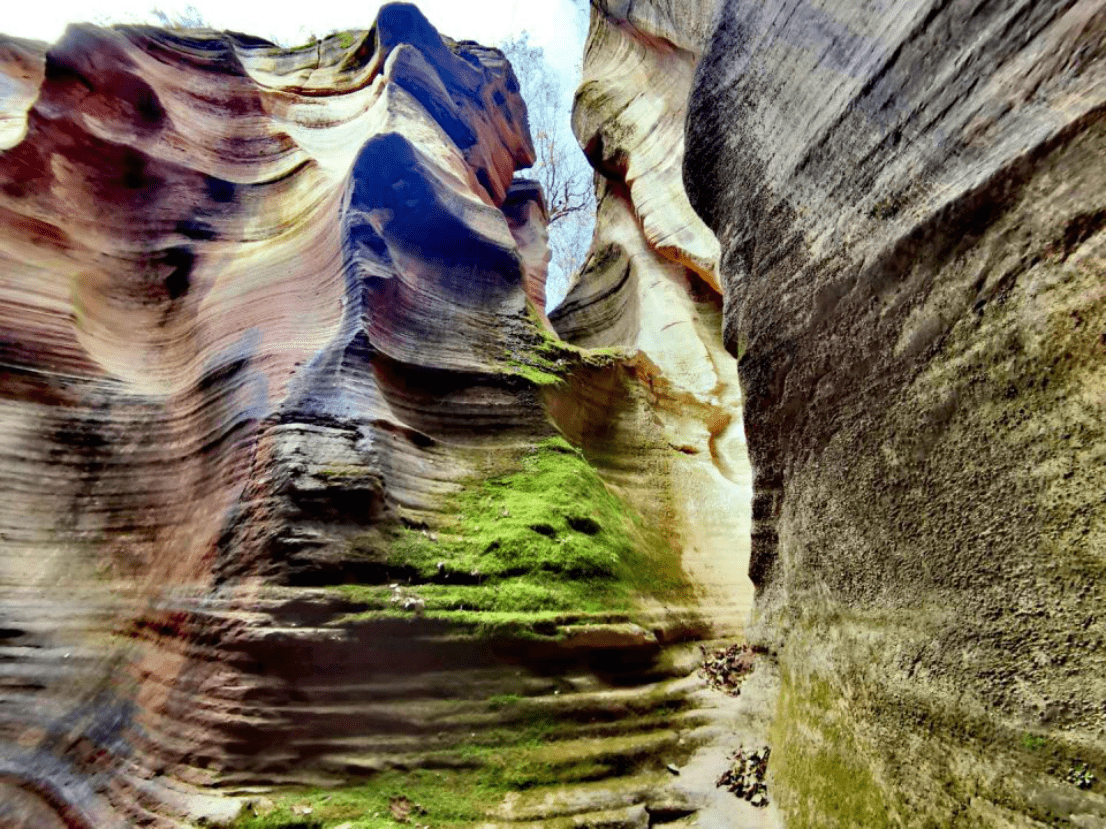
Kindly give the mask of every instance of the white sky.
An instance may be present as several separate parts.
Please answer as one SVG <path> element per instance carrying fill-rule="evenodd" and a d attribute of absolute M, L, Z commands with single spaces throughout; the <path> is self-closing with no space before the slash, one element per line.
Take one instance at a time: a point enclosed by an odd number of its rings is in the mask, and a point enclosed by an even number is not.
<path fill-rule="evenodd" d="M 92 3 L 80 0 L 6 0 L 0 23 L 0 33 L 52 42 L 58 39 L 68 23 L 86 21 L 99 23 L 132 22 L 156 23 L 150 9 L 157 8 L 169 14 L 191 5 L 215 28 L 235 30 L 267 38 L 288 46 L 306 42 L 312 33 L 323 37 L 333 31 L 370 28 L 382 0 L 211 0 L 101 0 Z M 440 32 L 455 39 L 471 39 L 490 46 L 527 29 L 533 44 L 543 47 L 547 59 L 563 80 L 561 85 L 575 88 L 575 68 L 581 60 L 586 26 L 587 0 L 420 0 L 416 3 Z"/>

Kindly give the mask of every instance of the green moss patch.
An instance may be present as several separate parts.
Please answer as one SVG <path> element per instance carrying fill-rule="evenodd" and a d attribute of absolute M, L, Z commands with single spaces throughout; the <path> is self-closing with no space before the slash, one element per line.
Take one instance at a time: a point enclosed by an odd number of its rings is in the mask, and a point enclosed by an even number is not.
<path fill-rule="evenodd" d="M 275 808 L 258 813 L 247 807 L 233 826 L 240 828 L 329 827 L 346 824 L 363 827 L 386 828 L 421 826 L 442 827 L 474 826 L 502 796 L 502 789 L 483 781 L 483 777 L 474 770 L 426 770 L 398 771 L 394 770 L 382 773 L 365 782 L 333 789 L 311 788 L 291 790 L 274 795 Z"/>
<path fill-rule="evenodd" d="M 782 677 L 777 711 L 769 741 L 773 749 L 770 768 L 774 796 L 785 814 L 788 826 L 811 827 L 891 827 L 900 825 L 889 809 L 886 795 L 876 781 L 853 735 L 837 714 L 841 698 L 828 683 L 815 679 L 801 687 L 785 672 Z"/>
<path fill-rule="evenodd" d="M 486 823 L 488 816 L 508 793 L 547 785 L 599 779 L 612 771 L 610 765 L 598 760 L 581 760 L 561 765 L 544 762 L 502 747 L 474 748 L 472 762 L 486 764 L 477 768 L 445 769 L 388 770 L 362 782 L 331 788 L 300 788 L 287 790 L 270 796 L 275 806 L 262 812 L 246 807 L 233 826 L 238 828 L 331 827 L 342 825 L 376 828 L 413 827 L 471 827 Z"/>
<path fill-rule="evenodd" d="M 496 628 L 518 626 L 534 629 L 557 624 L 566 614 L 625 618 L 639 594 L 671 599 L 690 590 L 679 563 L 679 555 L 658 533 L 648 531 L 639 515 L 607 487 L 579 451 L 558 436 L 538 442 L 512 464 L 477 481 L 449 499 L 443 510 L 448 518 L 437 533 L 404 528 L 397 531 L 383 552 L 378 539 L 371 540 L 373 549 L 409 576 L 402 587 L 348 585 L 341 588 L 348 596 L 369 605 L 368 615 L 393 612 L 396 607 L 418 605 L 419 613 L 464 624 Z M 350 545 L 355 555 L 364 546 L 356 538 Z"/>
<path fill-rule="evenodd" d="M 535 325 L 535 337 L 523 347 L 509 351 L 505 356 L 505 363 L 511 373 L 525 378 L 538 386 L 542 386 L 560 383 L 573 367 L 581 362 L 582 351 L 557 339 L 543 329 Z"/>
<path fill-rule="evenodd" d="M 464 827 L 481 825 L 509 793 L 598 780 L 625 773 L 627 766 L 650 762 L 660 745 L 669 747 L 678 737 L 672 730 L 648 737 L 633 735 L 562 740 L 566 724 L 552 715 L 531 714 L 500 728 L 487 730 L 447 752 L 450 761 L 414 770 L 387 770 L 370 777 L 331 788 L 307 787 L 290 788 L 270 794 L 271 808 L 246 807 L 233 826 L 243 828 L 268 827 L 332 827 L 343 825 L 366 827 Z M 660 722 L 681 709 L 683 704 L 673 699 L 648 710 L 648 718 Z M 491 700 L 496 710 L 525 707 L 525 700 L 511 694 Z"/>
<path fill-rule="evenodd" d="M 628 359 L 629 355 L 625 350 L 616 348 L 583 349 L 561 340 L 543 324 L 532 307 L 528 307 L 528 323 L 525 335 L 520 338 L 521 343 L 505 353 L 503 360 L 507 373 L 524 378 L 537 386 L 547 386 L 559 384 L 575 369 L 582 366 L 602 367 Z"/>

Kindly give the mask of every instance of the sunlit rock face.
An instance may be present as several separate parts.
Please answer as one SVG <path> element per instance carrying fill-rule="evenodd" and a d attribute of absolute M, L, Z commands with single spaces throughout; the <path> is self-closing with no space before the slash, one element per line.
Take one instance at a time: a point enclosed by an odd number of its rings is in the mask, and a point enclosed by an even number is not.
<path fill-rule="evenodd" d="M 573 130 L 596 172 L 597 224 L 591 251 L 562 304 L 550 315 L 554 326 L 563 338 L 586 347 L 618 347 L 635 355 L 632 387 L 640 391 L 640 418 L 620 431 L 609 428 L 609 413 L 598 419 L 596 427 L 579 426 L 581 440 L 612 459 L 613 472 L 643 503 L 654 498 L 658 479 L 669 492 L 665 525 L 682 546 L 685 568 L 697 578 L 719 630 L 741 631 L 751 609 L 752 587 L 747 578 L 751 480 L 741 420 L 741 397 L 735 363 L 722 347 L 717 238 L 690 207 L 682 182 L 683 124 L 696 63 L 709 31 L 710 3 L 662 5 L 601 3 L 593 5 L 581 81 L 573 112 Z M 627 395 L 621 388 L 607 387 L 606 396 Z M 604 395 L 592 385 L 590 395 Z"/>
<path fill-rule="evenodd" d="M 758 587 L 759 638 L 779 651 L 783 682 L 772 755 L 774 790 L 789 819 L 800 824 L 1101 824 L 1106 818 L 1102 781 L 1106 762 L 1103 594 L 1106 325 L 1106 177 L 1106 12 L 1101 3 L 727 2 L 713 16 L 687 109 L 683 176 L 692 205 L 720 240 L 725 342 L 739 362 L 748 445 L 755 473 L 751 574 Z M 660 51 L 701 31 L 679 27 Z"/>
<path fill-rule="evenodd" d="M 457 766 L 449 751 L 481 730 L 531 716 L 487 698 L 549 695 L 544 718 L 573 713 L 559 737 L 589 737 L 565 768 L 590 770 L 586 754 L 630 753 L 619 769 L 641 776 L 635 810 L 662 791 L 665 763 L 625 737 L 639 732 L 662 748 L 681 742 L 672 713 L 688 691 L 657 692 L 655 682 L 691 672 L 693 647 L 678 645 L 701 633 L 675 547 L 638 515 L 549 420 L 553 397 L 569 424 L 576 389 L 626 374 L 616 355 L 587 353 L 558 342 L 544 318 L 545 207 L 537 186 L 513 175 L 534 161 L 525 111 L 512 70 L 498 51 L 441 38 L 412 5 L 383 8 L 373 27 L 290 50 L 235 34 L 73 26 L 56 45 L 7 40 L 0 44 L 0 372 L 0 470 L 7 497 L 0 503 L 1 771 L 13 821 L 106 824 L 225 817 L 226 804 L 200 797 L 259 784 L 341 782 L 397 765 Z M 587 724 L 618 718 L 626 705 L 639 715 L 667 705 L 663 721 L 640 717 L 618 733 L 624 750 L 604 746 Z M 613 682 L 622 687 L 616 704 L 587 696 Z M 587 812 L 577 803 L 503 814 Z"/>

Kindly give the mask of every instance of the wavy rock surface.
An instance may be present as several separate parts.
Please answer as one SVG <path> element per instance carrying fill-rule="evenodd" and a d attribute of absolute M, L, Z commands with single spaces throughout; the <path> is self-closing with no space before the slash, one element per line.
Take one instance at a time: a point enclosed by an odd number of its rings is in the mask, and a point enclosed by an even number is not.
<path fill-rule="evenodd" d="M 710 15 L 707 3 L 673 8 L 599 3 L 593 7 L 581 82 L 572 115 L 575 133 L 597 173 L 597 224 L 591 252 L 562 304 L 550 315 L 554 326 L 564 339 L 588 347 L 620 347 L 637 355 L 635 371 L 649 422 L 659 428 L 659 452 L 639 449 L 648 429 L 640 424 L 628 430 L 627 445 L 614 451 L 624 482 L 667 480 L 671 493 L 666 525 L 683 542 L 685 566 L 703 586 L 717 623 L 740 632 L 751 608 L 751 586 L 746 578 L 751 483 L 741 419 L 741 396 L 733 360 L 725 353 L 720 336 L 722 302 L 717 279 L 718 242 L 690 207 L 680 178 L 683 153 L 683 121 L 697 59 L 708 30 L 702 18 Z M 652 484 L 645 487 L 638 501 L 650 499 Z"/>
<path fill-rule="evenodd" d="M 700 607 L 720 634 L 735 637 L 744 631 L 754 600 L 748 574 L 752 480 L 742 424 L 742 397 L 735 363 L 722 344 L 723 300 L 719 290 L 717 239 L 690 207 L 682 181 L 683 125 L 695 67 L 709 32 L 710 3 L 661 5 L 593 3 L 583 70 L 573 112 L 573 130 L 596 172 L 597 220 L 591 251 L 564 300 L 549 316 L 560 336 L 583 347 L 620 349 L 631 356 L 631 384 L 618 386 L 591 378 L 575 387 L 574 417 L 566 418 L 556 398 L 549 405 L 567 435 L 582 443 L 609 480 L 621 482 L 629 500 L 657 521 L 683 550 L 683 567 L 700 589 Z M 774 808 L 758 809 L 715 785 L 735 748 L 764 744 L 774 688 L 769 668 L 730 704 L 724 728 L 714 731 L 690 757 L 680 776 L 687 785 L 700 781 L 710 794 L 697 796 L 699 826 L 774 826 L 781 820 Z M 667 496 L 654 513 L 658 490 Z"/>
<path fill-rule="evenodd" d="M 783 682 L 772 760 L 776 794 L 791 821 L 803 824 L 1097 825 L 1106 820 L 1102 593 L 1104 404 L 1106 167 L 1106 12 L 1098 2 L 945 2 L 721 2 L 691 90 L 683 171 L 692 205 L 720 238 L 726 345 L 739 360 L 748 445 L 755 473 L 752 564 L 763 640 L 779 650 Z"/>
<path fill-rule="evenodd" d="M 553 337 L 543 314 L 546 249 L 544 204 L 534 184 L 513 177 L 534 159 L 517 81 L 499 51 L 441 38 L 412 5 L 386 6 L 373 27 L 289 52 L 241 34 L 72 26 L 57 45 L 4 40 L 0 168 L 0 470 L 8 496 L 0 505 L 0 763 L 11 812 L 26 821 L 105 825 L 226 819 L 238 805 L 217 796 L 319 782 L 338 788 L 398 769 L 452 769 L 446 790 L 484 793 L 531 787 L 531 796 L 472 805 L 467 820 L 491 813 L 504 822 L 622 812 L 682 816 L 697 808 L 695 792 L 672 790 L 663 763 L 683 758 L 712 726 L 720 700 L 695 679 L 696 639 L 733 628 L 707 623 L 675 542 L 664 531 L 670 490 L 662 472 L 620 471 L 618 434 L 658 459 L 684 458 L 651 419 L 650 360 L 572 348 Z M 736 440 L 717 414 L 728 388 L 704 375 L 688 396 L 706 416 L 685 429 L 705 459 L 707 444 Z M 719 302 L 682 300 L 685 326 L 718 329 Z M 699 224 L 682 256 L 706 274 L 712 236 Z M 570 785 L 597 778 L 611 782 L 579 793 Z M 704 477 L 726 475 L 706 462 Z"/>
<path fill-rule="evenodd" d="M 773 820 L 713 791 L 723 745 L 761 735 L 768 712 L 734 711 L 693 676 L 698 638 L 736 634 L 758 588 L 752 635 L 777 654 L 771 793 L 793 824 L 1097 824 L 1106 816 L 1101 604 L 1105 20 L 1099 3 L 892 3 L 860 8 L 832 0 L 595 3 L 574 127 L 599 175 L 596 243 L 565 303 L 544 312 L 545 210 L 533 185 L 513 178 L 533 158 L 516 84 L 499 52 L 441 38 L 411 6 L 388 6 L 371 30 L 289 51 L 241 35 L 71 28 L 59 44 L 0 43 L 0 768 L 7 821 L 77 824 L 227 818 L 227 795 L 270 790 L 272 821 L 302 821 L 308 795 L 278 788 L 317 783 L 386 812 L 419 787 L 484 795 L 441 820 L 644 826 L 698 814 L 708 824 Z M 771 700 L 772 664 L 743 701 Z M 308 802 L 328 820 L 341 822 L 327 795 Z"/>

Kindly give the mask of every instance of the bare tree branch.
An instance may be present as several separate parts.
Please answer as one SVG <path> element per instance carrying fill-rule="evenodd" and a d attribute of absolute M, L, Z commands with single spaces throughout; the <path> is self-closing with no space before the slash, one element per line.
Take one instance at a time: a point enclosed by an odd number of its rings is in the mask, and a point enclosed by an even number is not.
<path fill-rule="evenodd" d="M 499 45 L 513 66 L 526 102 L 536 159 L 531 172 L 542 186 L 546 198 L 551 252 L 550 283 L 557 282 L 563 287 L 582 263 L 590 244 L 594 220 L 594 197 L 593 172 L 571 131 L 571 97 L 565 94 L 555 72 L 546 60 L 542 49 L 530 43 L 528 32 Z"/>
<path fill-rule="evenodd" d="M 211 28 L 201 12 L 194 6 L 190 4 L 182 9 L 171 9 L 167 11 L 159 8 L 151 8 L 150 13 L 163 28 L 182 31 L 197 29 Z"/>

